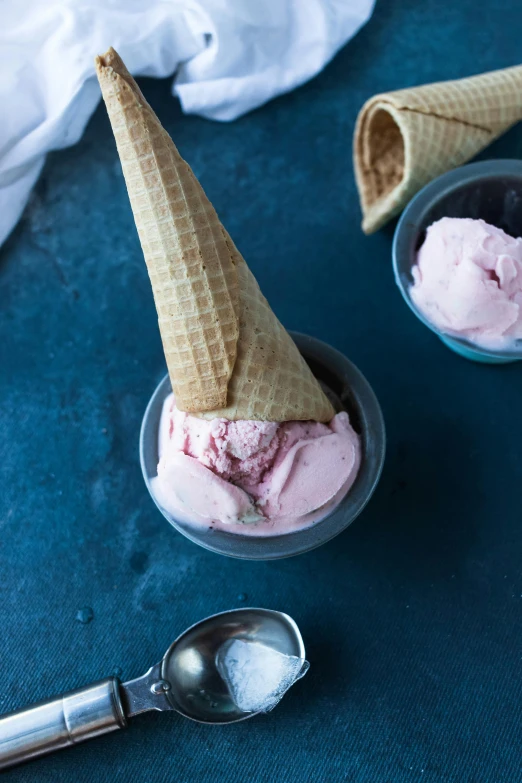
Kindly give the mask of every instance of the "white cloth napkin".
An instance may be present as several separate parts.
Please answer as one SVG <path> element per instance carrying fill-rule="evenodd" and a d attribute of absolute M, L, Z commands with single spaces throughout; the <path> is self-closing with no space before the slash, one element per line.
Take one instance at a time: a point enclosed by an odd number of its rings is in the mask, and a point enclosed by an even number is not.
<path fill-rule="evenodd" d="M 133 75 L 164 77 L 174 73 L 173 93 L 179 97 L 183 110 L 217 120 L 231 120 L 313 77 L 370 17 L 375 0 L 146 0 L 1 0 L 0 65 L 0 244 L 5 240 L 20 216 L 40 172 L 47 152 L 77 143 L 100 98 L 93 62 L 94 56 L 114 45 Z"/>

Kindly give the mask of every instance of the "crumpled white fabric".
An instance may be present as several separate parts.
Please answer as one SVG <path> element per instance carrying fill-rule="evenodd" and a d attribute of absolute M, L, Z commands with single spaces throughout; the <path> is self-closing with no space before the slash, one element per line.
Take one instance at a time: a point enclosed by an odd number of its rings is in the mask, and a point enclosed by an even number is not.
<path fill-rule="evenodd" d="M 101 96 L 93 65 L 94 56 L 114 46 L 133 75 L 164 77 L 174 73 L 173 93 L 179 97 L 183 111 L 222 121 L 231 120 L 313 77 L 371 16 L 373 0 L 1 0 L 0 54 L 0 244 L 4 241 L 20 216 L 43 165 L 47 151 L 68 147 L 78 141 Z"/>

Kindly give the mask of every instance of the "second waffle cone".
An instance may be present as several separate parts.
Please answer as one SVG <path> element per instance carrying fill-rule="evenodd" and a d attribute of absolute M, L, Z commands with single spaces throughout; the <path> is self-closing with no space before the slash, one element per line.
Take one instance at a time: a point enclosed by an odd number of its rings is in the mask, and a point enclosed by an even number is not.
<path fill-rule="evenodd" d="M 373 233 L 400 211 L 417 191 L 437 176 L 466 162 L 522 118 L 522 65 L 454 81 L 441 82 L 377 95 L 365 103 L 358 116 L 354 137 L 354 166 L 363 214 L 363 231 Z"/>

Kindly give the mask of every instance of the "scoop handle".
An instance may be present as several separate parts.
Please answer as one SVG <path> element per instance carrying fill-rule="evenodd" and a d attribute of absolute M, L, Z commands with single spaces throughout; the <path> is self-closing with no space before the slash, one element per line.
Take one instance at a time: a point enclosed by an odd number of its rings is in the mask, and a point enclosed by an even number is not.
<path fill-rule="evenodd" d="M 120 697 L 118 678 L 111 677 L 50 700 L 41 702 L 33 706 L 15 711 L 0 717 L 0 770 L 72 745 L 126 726 L 126 719 Z"/>

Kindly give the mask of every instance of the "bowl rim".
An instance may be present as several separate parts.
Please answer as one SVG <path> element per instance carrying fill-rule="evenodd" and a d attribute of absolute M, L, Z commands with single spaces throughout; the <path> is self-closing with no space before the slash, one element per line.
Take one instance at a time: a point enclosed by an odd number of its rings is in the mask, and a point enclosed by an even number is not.
<path fill-rule="evenodd" d="M 306 553 L 330 541 L 342 532 L 359 516 L 370 500 L 379 482 L 384 465 L 386 450 L 386 434 L 384 418 L 379 402 L 372 388 L 365 377 L 349 359 L 339 351 L 323 341 L 295 331 L 289 331 L 300 350 L 307 351 L 301 346 L 307 346 L 310 353 L 320 351 L 341 362 L 353 377 L 367 400 L 372 419 L 376 446 L 372 470 L 369 476 L 366 494 L 351 515 L 346 514 L 341 524 L 331 528 L 325 536 L 300 546 L 276 548 L 269 542 L 295 540 L 299 535 L 318 528 L 332 518 L 341 507 L 350 494 L 352 487 L 338 505 L 322 519 L 308 527 L 288 533 L 274 536 L 242 536 L 236 533 L 227 533 L 227 535 L 239 538 L 244 542 L 255 542 L 252 546 L 253 551 L 241 553 L 226 551 L 216 542 L 203 540 L 195 533 L 180 524 L 171 516 L 167 516 L 165 511 L 157 501 L 151 489 L 151 477 L 147 469 L 146 442 L 150 426 L 154 422 L 151 413 L 161 397 L 162 404 L 166 396 L 165 388 L 171 391 L 170 380 L 167 373 L 155 388 L 145 410 L 140 429 L 139 444 L 139 454 L 141 470 L 146 487 L 157 508 L 174 529 L 196 544 L 214 553 L 242 560 L 265 561 L 282 559 Z M 360 469 L 354 487 L 361 473 Z M 160 420 L 156 419 L 156 428 Z"/>
<path fill-rule="evenodd" d="M 409 201 L 398 222 L 394 233 L 392 245 L 392 261 L 394 278 L 404 300 L 410 309 L 423 324 L 445 342 L 459 347 L 464 352 L 486 358 L 509 360 L 522 359 L 522 347 L 511 350 L 488 350 L 467 339 L 451 333 L 443 331 L 429 321 L 416 306 L 409 294 L 409 285 L 404 278 L 404 273 L 399 267 L 399 259 L 404 257 L 409 249 L 413 235 L 417 233 L 420 220 L 429 207 L 466 185 L 475 182 L 504 177 L 522 180 L 522 160 L 514 159 L 490 159 L 469 163 L 446 172 L 428 183 Z"/>

